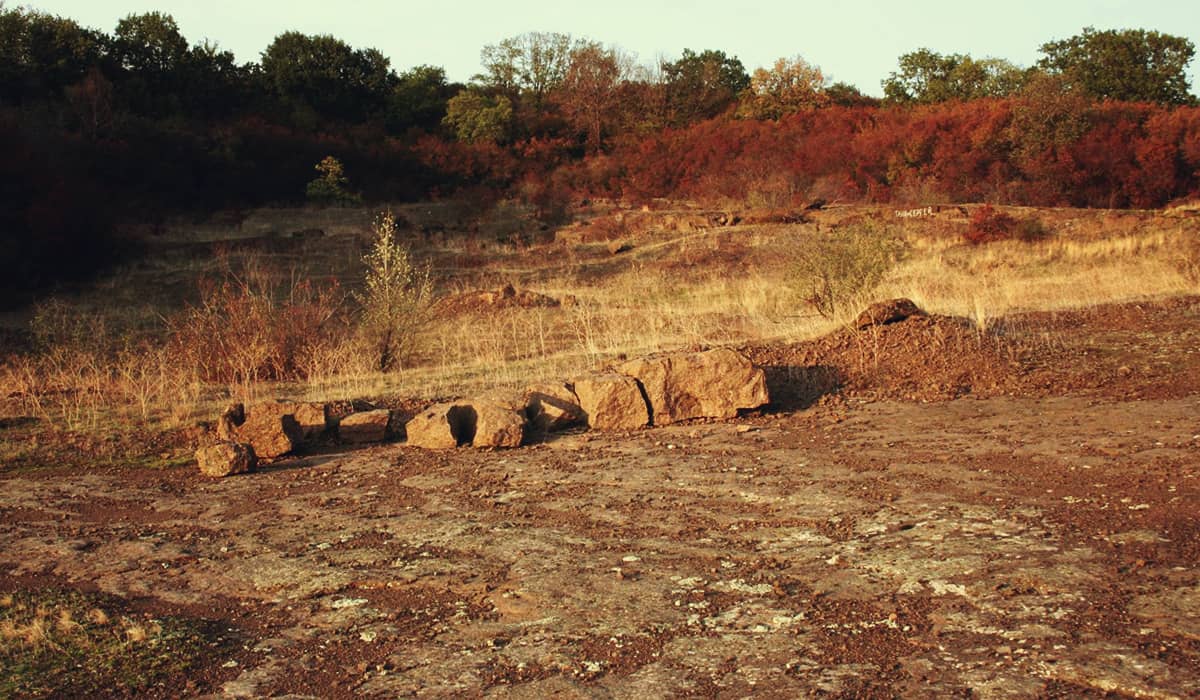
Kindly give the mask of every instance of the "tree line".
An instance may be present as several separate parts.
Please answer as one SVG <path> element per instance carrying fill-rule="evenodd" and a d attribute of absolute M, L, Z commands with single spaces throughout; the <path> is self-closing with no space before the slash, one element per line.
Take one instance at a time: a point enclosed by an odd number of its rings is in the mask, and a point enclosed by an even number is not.
<path fill-rule="evenodd" d="M 1006 179 L 1008 186 L 984 188 L 988 197 L 1046 200 L 1038 183 L 1061 171 L 1052 190 L 1063 203 L 1157 205 L 1196 189 L 1194 109 L 1185 72 L 1195 53 L 1190 40 L 1147 30 L 1084 30 L 1076 36 L 1044 43 L 1037 65 L 1023 68 L 1001 59 L 919 50 L 903 55 L 883 84 L 882 100 L 827 79 L 821 68 L 796 55 L 753 70 L 719 49 L 685 50 L 680 56 L 645 66 L 618 47 L 560 33 L 530 32 L 482 47 L 479 73 L 464 84 L 450 82 L 441 67 L 422 65 L 398 72 L 379 49 L 354 47 L 333 36 L 283 32 L 253 62 L 243 63 L 212 42 L 189 42 L 171 15 L 155 12 L 128 15 L 109 34 L 61 17 L 0 3 L 0 147 L 12 156 L 0 163 L 0 255 L 25 287 L 83 271 L 115 252 L 114 221 L 151 221 L 170 213 L 302 202 L 316 163 L 334 155 L 366 200 L 418 199 L 463 190 L 521 196 L 550 212 L 565 198 L 590 192 L 630 196 L 721 196 L 747 188 L 718 181 L 734 161 L 762 175 L 758 181 L 791 177 L 791 191 L 837 179 L 842 197 L 883 198 L 914 191 L 918 180 L 940 197 L 978 196 L 982 189 L 954 183 Z M 1073 171 L 1087 160 L 1070 155 L 1101 127 L 1130 138 L 1112 146 L 1124 152 L 1149 138 L 1170 170 L 1134 195 L 1112 195 L 1137 186 L 1109 187 L 1106 197 L 1077 194 L 1104 190 Z M 976 138 L 894 133 L 900 126 L 936 122 L 943 131 L 969 129 L 967 116 L 990 124 Z M 813 145 L 823 143 L 842 160 L 834 164 Z M 1160 143 L 1165 123 L 1178 124 L 1166 146 Z M 772 173 L 782 151 L 795 158 Z M 1131 163 L 1151 162 L 1150 154 L 1133 154 Z M 691 172 L 702 159 L 709 174 Z"/>

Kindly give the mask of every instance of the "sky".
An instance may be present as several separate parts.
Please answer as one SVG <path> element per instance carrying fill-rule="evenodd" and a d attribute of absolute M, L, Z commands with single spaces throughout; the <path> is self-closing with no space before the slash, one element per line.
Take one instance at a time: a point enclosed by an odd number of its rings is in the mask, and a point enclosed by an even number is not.
<path fill-rule="evenodd" d="M 111 33 L 122 16 L 155 10 L 171 14 L 192 44 L 208 38 L 244 62 L 256 61 L 275 36 L 290 29 L 309 34 L 331 34 L 357 48 L 378 48 L 399 72 L 420 64 L 442 66 L 451 81 L 466 81 L 479 70 L 479 50 L 484 46 L 529 31 L 561 32 L 619 46 L 646 64 L 677 57 L 684 48 L 722 50 L 741 59 L 748 71 L 796 54 L 819 66 L 830 79 L 855 85 L 866 94 L 882 95 L 880 83 L 896 68 L 899 56 L 918 49 L 1007 59 L 1023 67 L 1036 63 L 1040 44 L 1076 35 L 1086 26 L 1104 29 L 1146 29 L 1186 37 L 1200 47 L 1200 2 L 1193 0 L 1011 0 L 984 3 L 967 0 L 820 0 L 758 0 L 749 3 L 709 0 L 603 0 L 596 2 L 513 0 L 139 0 L 8 0 L 9 7 L 18 5 L 72 18 L 84 25 Z M 1198 92 L 1199 58 L 1189 68 L 1192 94 Z"/>

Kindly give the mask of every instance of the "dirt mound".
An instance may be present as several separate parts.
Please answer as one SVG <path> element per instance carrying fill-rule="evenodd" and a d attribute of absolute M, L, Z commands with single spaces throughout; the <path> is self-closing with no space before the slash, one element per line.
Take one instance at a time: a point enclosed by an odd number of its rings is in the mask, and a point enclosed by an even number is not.
<path fill-rule="evenodd" d="M 561 306 L 563 302 L 556 298 L 529 290 L 517 290 L 511 284 L 497 290 L 483 290 L 448 296 L 438 300 L 434 306 L 436 312 L 448 315 L 458 315 L 466 313 L 490 312 L 497 309 L 518 308 L 548 308 Z"/>
<path fill-rule="evenodd" d="M 837 393 L 865 396 L 876 399 L 892 399 L 928 402 L 951 399 L 968 394 L 993 395 L 1008 393 L 1017 386 L 1024 369 L 1009 345 L 999 338 L 979 331 L 966 319 L 933 315 L 910 317 L 898 322 L 875 326 L 862 330 L 844 330 L 813 341 L 781 346 L 748 346 L 742 351 L 766 371 L 774 405 L 783 411 L 810 406 L 824 396 Z"/>

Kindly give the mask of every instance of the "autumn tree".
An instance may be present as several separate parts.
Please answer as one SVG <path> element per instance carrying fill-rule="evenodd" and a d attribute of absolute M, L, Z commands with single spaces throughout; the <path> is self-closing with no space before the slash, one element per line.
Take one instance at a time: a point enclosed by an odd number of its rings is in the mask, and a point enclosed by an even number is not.
<path fill-rule="evenodd" d="M 729 57 L 723 51 L 706 50 L 698 54 L 686 48 L 679 59 L 662 63 L 661 68 L 669 123 L 679 126 L 718 115 L 736 102 L 739 96 L 750 84 L 750 77 L 738 57 Z"/>
<path fill-rule="evenodd" d="M 1080 34 L 1068 39 L 1048 42 L 1039 48 L 1044 57 L 1038 64 L 1041 69 L 1051 73 L 1065 76 L 1095 98 L 1180 105 L 1194 103 L 1196 98 L 1190 94 L 1186 70 L 1195 54 L 1194 44 L 1187 38 L 1143 30 L 1113 30 L 1099 31 L 1087 26 Z"/>
<path fill-rule="evenodd" d="M 570 64 L 563 82 L 555 94 L 555 99 L 567 119 L 577 131 L 585 136 L 587 147 L 590 152 L 597 152 L 601 149 L 605 126 L 611 124 L 618 115 L 620 103 L 620 86 L 632 67 L 632 61 L 614 48 L 607 48 L 596 42 L 588 42 L 580 45 L 572 52 Z"/>
<path fill-rule="evenodd" d="M 882 84 L 886 99 L 898 103 L 927 103 L 1007 96 L 1019 89 L 1025 78 L 1025 71 L 1006 60 L 994 58 L 975 59 L 965 54 L 942 55 L 925 48 L 900 56 L 898 70 L 892 72 Z"/>
<path fill-rule="evenodd" d="M 828 97 L 825 93 L 826 80 L 820 68 L 809 63 L 799 55 L 793 58 L 779 58 L 771 69 L 757 68 L 750 79 L 750 84 L 737 111 L 740 116 L 757 119 L 776 119 L 798 111 L 822 106 L 828 103 Z"/>

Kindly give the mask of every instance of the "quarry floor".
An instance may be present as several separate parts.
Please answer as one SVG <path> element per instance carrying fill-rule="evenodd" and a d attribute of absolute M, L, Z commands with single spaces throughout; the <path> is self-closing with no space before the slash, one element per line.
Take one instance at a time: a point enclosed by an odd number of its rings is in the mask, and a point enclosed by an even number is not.
<path fill-rule="evenodd" d="M 1200 696 L 1200 399 L 1189 379 L 1164 388 L 1174 365 L 1182 378 L 1195 376 L 1188 345 L 1164 349 L 1169 329 L 1137 329 L 1143 344 L 1132 350 L 1120 332 L 1082 329 L 1138 356 L 1168 358 L 1156 371 L 1118 356 L 1121 392 L 1080 390 L 966 396 L 929 402 L 850 393 L 841 399 L 748 415 L 735 422 L 676 425 L 624 434 L 569 433 L 521 450 L 433 452 L 396 444 L 281 461 L 254 474 L 209 481 L 190 469 L 57 469 L 0 473 L 0 589 L 54 586 L 115 594 L 141 610 L 219 622 L 225 632 L 221 655 L 153 690 L 148 697 L 778 697 L 1183 698 Z M 1194 329 L 1193 303 L 1169 315 Z"/>
<path fill-rule="evenodd" d="M 136 472 L 14 477 L 3 481 L 0 566 L 11 584 L 92 587 L 171 613 L 221 620 L 238 644 L 225 662 L 190 679 L 197 695 L 598 697 L 874 695 L 1016 697 L 1193 697 L 1200 693 L 1200 459 L 1200 397 L 1109 404 L 1083 399 L 963 399 L 935 404 L 869 403 L 845 411 L 759 417 L 742 423 L 680 426 L 621 436 L 568 435 L 523 451 L 433 453 L 394 445 L 295 462 L 249 476 L 209 482 L 189 473 Z"/>

